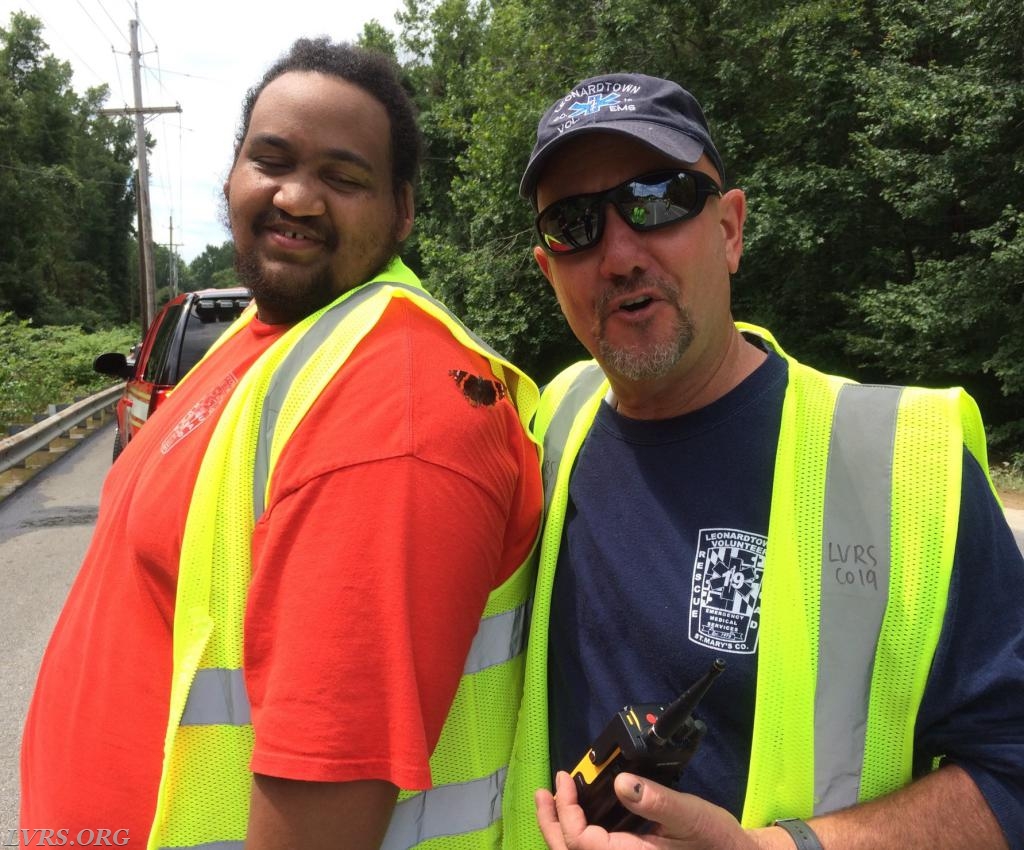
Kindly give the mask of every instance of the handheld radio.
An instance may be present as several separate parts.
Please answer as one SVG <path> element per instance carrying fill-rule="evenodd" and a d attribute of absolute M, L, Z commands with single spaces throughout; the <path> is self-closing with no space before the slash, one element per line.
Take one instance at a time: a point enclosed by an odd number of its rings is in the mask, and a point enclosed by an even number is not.
<path fill-rule="evenodd" d="M 611 831 L 637 832 L 645 822 L 643 818 L 628 811 L 616 797 L 613 786 L 615 777 L 621 772 L 631 772 L 670 786 L 679 777 L 697 749 L 707 728 L 703 722 L 692 717 L 692 713 L 714 680 L 726 666 L 724 660 L 716 659 L 706 674 L 669 705 L 641 704 L 626 706 L 614 716 L 572 772 L 579 802 L 589 822 Z"/>

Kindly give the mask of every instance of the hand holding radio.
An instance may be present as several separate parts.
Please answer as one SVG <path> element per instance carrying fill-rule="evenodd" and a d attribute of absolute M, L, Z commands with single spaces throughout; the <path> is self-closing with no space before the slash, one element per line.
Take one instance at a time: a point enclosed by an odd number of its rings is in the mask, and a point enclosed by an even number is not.
<path fill-rule="evenodd" d="M 670 705 L 642 704 L 626 706 L 614 716 L 572 772 L 579 803 L 589 822 L 611 831 L 639 831 L 645 823 L 644 819 L 628 811 L 619 801 L 613 788 L 615 777 L 622 772 L 630 772 L 670 786 L 677 780 L 696 751 L 707 728 L 703 722 L 693 717 L 693 711 L 712 683 L 725 667 L 724 660 L 716 659 L 706 674 Z"/>

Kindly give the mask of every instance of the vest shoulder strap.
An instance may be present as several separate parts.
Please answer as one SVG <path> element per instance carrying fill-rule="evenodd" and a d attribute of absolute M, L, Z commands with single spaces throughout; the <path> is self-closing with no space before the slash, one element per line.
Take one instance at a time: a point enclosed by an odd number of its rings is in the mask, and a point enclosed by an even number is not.
<path fill-rule="evenodd" d="M 560 464 L 567 450 L 575 455 L 569 444 L 570 434 L 582 409 L 590 402 L 595 402 L 597 395 L 606 384 L 605 376 L 595 361 L 580 361 L 563 371 L 544 389 L 534 422 L 533 431 L 535 437 L 543 447 L 543 472 L 546 506 L 551 506 Z"/>
<path fill-rule="evenodd" d="M 964 440 L 978 442 L 967 433 L 981 427 L 962 391 L 861 385 L 823 375 L 790 359 L 790 375 L 777 454 L 762 598 L 755 730 L 743 821 L 746 826 L 763 825 L 780 816 L 811 816 L 875 797 L 906 784 L 911 775 L 914 724 L 944 616 L 955 541 Z"/>

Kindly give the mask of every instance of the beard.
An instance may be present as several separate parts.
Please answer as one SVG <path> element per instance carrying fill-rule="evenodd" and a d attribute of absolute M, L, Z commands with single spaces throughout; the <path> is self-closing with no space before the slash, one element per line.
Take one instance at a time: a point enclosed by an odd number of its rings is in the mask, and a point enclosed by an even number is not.
<path fill-rule="evenodd" d="M 633 277 L 624 282 L 622 288 L 609 292 L 599 305 L 598 313 L 599 317 L 595 334 L 598 344 L 598 358 L 605 370 L 630 381 L 644 381 L 660 378 L 668 374 L 677 364 L 693 342 L 694 336 L 694 325 L 690 313 L 679 301 L 677 290 L 666 282 L 659 280 L 648 281 L 641 277 Z M 650 342 L 627 346 L 616 345 L 609 341 L 606 332 L 605 308 L 608 301 L 622 294 L 623 290 L 638 290 L 645 285 L 653 285 L 676 310 L 676 315 L 668 335 Z M 640 329 L 645 330 L 651 326 L 653 319 Z"/>
<path fill-rule="evenodd" d="M 369 238 L 358 245 L 342 248 L 337 233 L 331 229 L 321 233 L 328 258 L 336 255 L 339 250 L 353 250 L 367 253 L 370 262 L 360 280 L 339 280 L 336 269 L 327 261 L 310 266 L 293 265 L 282 268 L 271 267 L 263 261 L 256 249 L 243 251 L 236 248 L 234 267 L 242 286 L 248 288 L 261 310 L 265 310 L 282 323 L 294 323 L 314 313 L 331 303 L 345 292 L 375 277 L 396 255 L 399 244 L 393 230 L 379 236 L 374 245 Z M 252 230 L 256 234 L 272 218 L 284 218 L 280 214 L 268 213 L 254 222 Z"/>
<path fill-rule="evenodd" d="M 236 252 L 234 266 L 242 286 L 246 287 L 260 306 L 289 323 L 293 323 L 315 312 L 333 301 L 339 293 L 335 291 L 332 270 L 325 265 L 312 269 L 295 269 L 285 273 L 274 273 L 266 268 L 254 251 L 242 252 Z"/>

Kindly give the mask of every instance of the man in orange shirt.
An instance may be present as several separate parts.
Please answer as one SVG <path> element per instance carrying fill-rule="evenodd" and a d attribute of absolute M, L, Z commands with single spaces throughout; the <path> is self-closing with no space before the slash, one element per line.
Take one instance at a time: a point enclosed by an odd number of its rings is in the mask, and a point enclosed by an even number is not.
<path fill-rule="evenodd" d="M 399 815 L 398 790 L 424 791 L 476 759 L 476 752 L 436 765 L 431 758 L 456 699 L 476 676 L 516 675 L 517 604 L 524 601 L 541 500 L 536 450 L 524 427 L 537 400 L 532 382 L 476 340 L 425 292 L 396 252 L 412 229 L 419 142 L 413 110 L 390 62 L 377 54 L 323 40 L 299 40 L 248 95 L 225 195 L 240 279 L 255 295 L 252 308 L 162 405 L 114 465 L 105 483 L 94 538 L 44 656 L 23 737 L 21 826 L 76 837 L 106 829 L 138 846 L 299 847 L 380 847 L 407 847 L 435 837 L 429 817 Z M 200 585 L 209 588 L 210 643 L 238 641 L 238 666 L 180 660 L 193 649 L 183 601 Z M 244 498 L 215 482 L 262 463 L 240 447 L 252 436 L 240 423 L 277 428 L 291 416 L 291 438 L 269 449 L 267 480 Z M 469 800 L 441 808 L 440 834 L 475 831 L 497 840 L 497 817 Z M 519 691 L 504 687 L 469 728 L 512 728 Z M 496 610 L 509 624 L 507 657 L 484 657 L 474 637 Z M 277 381 L 289 390 L 277 408 L 260 410 L 259 399 L 273 397 Z M 193 735 L 208 735 L 217 745 L 186 753 Z M 237 592 L 245 604 L 232 614 L 220 588 Z M 474 778 L 501 787 L 501 765 Z M 325 370 L 326 350 L 344 350 L 340 366 Z M 297 418 L 289 406 L 298 391 L 309 408 Z M 405 801 L 430 810 L 429 792 Z M 182 709 L 174 696 L 183 676 L 187 701 Z M 199 558 L 197 539 L 214 554 Z M 321 329 L 339 314 L 338 330 Z M 452 823 L 468 811 L 477 821 Z"/>

